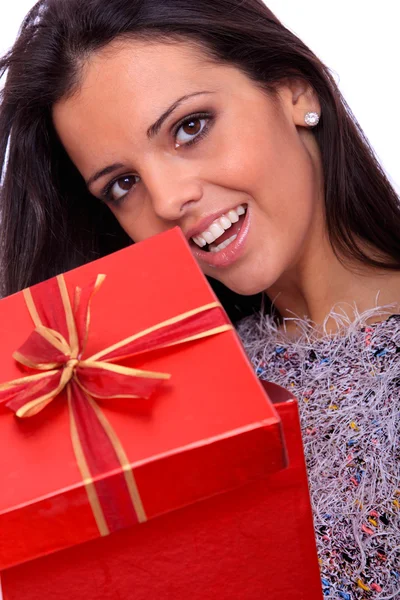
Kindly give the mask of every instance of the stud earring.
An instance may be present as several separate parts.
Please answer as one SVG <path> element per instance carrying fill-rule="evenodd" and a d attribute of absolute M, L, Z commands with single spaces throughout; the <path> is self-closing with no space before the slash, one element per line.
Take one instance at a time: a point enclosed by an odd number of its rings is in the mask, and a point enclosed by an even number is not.
<path fill-rule="evenodd" d="M 314 112 L 307 112 L 304 118 L 306 124 L 311 127 L 315 127 L 318 123 L 320 119 L 320 117 L 318 113 Z"/>

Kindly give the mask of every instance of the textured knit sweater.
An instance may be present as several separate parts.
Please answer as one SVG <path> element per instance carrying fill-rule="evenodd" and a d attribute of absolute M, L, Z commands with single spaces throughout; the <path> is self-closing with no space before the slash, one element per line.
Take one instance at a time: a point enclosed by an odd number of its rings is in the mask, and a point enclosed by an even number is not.
<path fill-rule="evenodd" d="M 400 598 L 400 316 L 394 315 L 374 325 L 364 325 L 370 313 L 358 317 L 353 323 L 342 322 L 342 332 L 333 336 L 318 336 L 310 324 L 299 320 L 302 333 L 295 341 L 279 329 L 271 316 L 255 316 L 244 319 L 238 324 L 238 331 L 258 376 L 276 383 L 290 390 L 298 399 L 323 589 L 325 597 L 344 600 Z"/>

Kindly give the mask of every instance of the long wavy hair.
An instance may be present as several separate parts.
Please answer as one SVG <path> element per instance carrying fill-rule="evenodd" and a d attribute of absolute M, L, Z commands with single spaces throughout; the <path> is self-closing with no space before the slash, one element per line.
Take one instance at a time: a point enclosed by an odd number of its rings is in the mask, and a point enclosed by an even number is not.
<path fill-rule="evenodd" d="M 400 269 L 400 214 L 398 198 L 326 66 L 292 33 L 283 26 L 261 0 L 45 0 L 40 0 L 25 18 L 14 46 L 0 61 L 0 76 L 6 74 L 0 109 L 1 230 L 0 234 L 2 295 L 8 294 L 121 248 L 132 243 L 109 210 L 89 193 L 81 176 L 67 155 L 56 134 L 52 120 L 52 105 L 79 88 L 81 67 L 89 56 L 119 37 L 160 41 L 186 40 L 200 46 L 214 61 L 236 66 L 255 82 L 271 92 L 281 80 L 292 77 L 302 78 L 315 90 L 321 105 L 322 119 L 313 132 L 321 152 L 324 176 L 327 227 L 332 245 L 338 256 L 378 268 Z M 239 297 L 216 282 L 217 290 L 231 317 L 235 318 L 246 313 L 260 299 Z"/>

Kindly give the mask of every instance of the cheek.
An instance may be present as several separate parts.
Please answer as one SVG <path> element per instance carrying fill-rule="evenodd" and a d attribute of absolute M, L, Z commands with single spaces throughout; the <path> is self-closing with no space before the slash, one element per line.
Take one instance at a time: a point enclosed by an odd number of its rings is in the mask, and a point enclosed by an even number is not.
<path fill-rule="evenodd" d="M 287 148 L 294 144 L 285 130 L 277 131 L 271 117 L 262 119 L 262 117 L 251 119 L 247 117 L 235 119 L 242 125 L 236 129 L 224 127 L 223 134 L 220 132 L 218 143 L 214 147 L 214 151 L 210 157 L 207 165 L 208 173 L 212 175 L 214 181 L 226 187 L 248 193 L 251 196 L 257 198 L 269 189 L 282 190 L 289 173 Z"/>
<path fill-rule="evenodd" d="M 144 240 L 164 231 L 166 227 L 162 225 L 152 209 L 150 204 L 142 201 L 136 201 L 133 199 L 127 199 L 119 207 L 109 207 L 121 226 L 134 242 L 139 242 Z"/>
<path fill-rule="evenodd" d="M 271 131 L 269 135 L 259 136 L 251 152 L 246 157 L 246 171 L 248 175 L 248 181 L 252 182 L 256 203 L 270 219 L 280 226 L 282 234 L 287 233 L 292 229 L 302 228 L 306 222 L 308 223 L 314 211 L 316 202 L 315 185 L 316 178 L 312 159 L 297 133 L 296 129 L 292 130 L 285 129 L 277 131 Z"/>
<path fill-rule="evenodd" d="M 262 177 L 265 172 L 265 162 L 261 157 L 262 149 L 256 152 L 257 139 L 253 138 L 249 140 L 242 136 L 227 136 L 216 145 L 213 152 L 209 155 L 203 165 L 201 176 L 204 181 L 208 181 L 228 190 L 243 192 L 253 196 L 259 187 Z"/>

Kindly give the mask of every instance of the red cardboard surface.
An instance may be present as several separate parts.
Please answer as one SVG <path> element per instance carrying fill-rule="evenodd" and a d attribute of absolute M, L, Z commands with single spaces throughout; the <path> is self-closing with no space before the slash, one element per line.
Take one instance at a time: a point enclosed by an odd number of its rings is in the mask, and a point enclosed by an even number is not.
<path fill-rule="evenodd" d="M 142 525 L 121 531 L 111 536 L 75 547 L 3 572 L 2 576 L 4 600 L 127 600 L 205 600 L 321 600 L 322 595 L 296 402 L 289 393 L 271 384 L 267 384 L 268 393 L 282 402 L 276 406 L 282 420 L 289 458 L 289 467 L 273 474 L 264 479 L 152 520 Z"/>
<path fill-rule="evenodd" d="M 127 360 L 126 364 L 137 368 L 171 373 L 172 377 L 151 400 L 118 400 L 101 404 L 104 413 L 117 433 L 131 464 L 147 516 L 151 518 L 265 477 L 285 466 L 285 455 L 279 418 L 255 377 L 234 332 L 230 332 Z M 3 405 L 0 409 L 0 570 L 99 537 L 98 531 L 71 445 L 69 418 L 64 399 L 60 396 L 40 414 L 20 421 Z M 86 355 L 90 355 L 150 326 L 216 300 L 179 230 L 173 230 L 65 274 L 65 279 L 71 295 L 74 288 L 99 273 L 108 275 L 105 282 L 93 301 L 90 334 Z M 0 384 L 25 375 L 11 356 L 34 329 L 21 292 L 0 301 Z M 148 524 L 135 527 L 140 539 L 160 526 Z M 116 476 L 113 472 L 104 474 L 104 479 Z"/>

